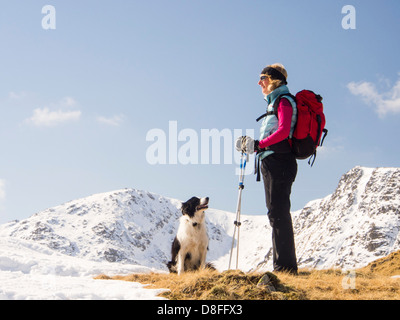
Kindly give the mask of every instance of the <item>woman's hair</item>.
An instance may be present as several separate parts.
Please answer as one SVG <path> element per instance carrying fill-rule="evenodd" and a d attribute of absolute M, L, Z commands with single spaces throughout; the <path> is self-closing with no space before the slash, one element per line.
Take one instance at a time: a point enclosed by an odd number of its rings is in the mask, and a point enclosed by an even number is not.
<path fill-rule="evenodd" d="M 287 83 L 286 82 L 286 81 L 279 79 L 274 79 L 270 77 L 272 76 L 267 74 L 268 77 L 270 82 L 268 88 L 270 91 L 271 92 L 281 86 Z M 262 73 L 264 74 L 265 70 L 268 68 L 273 68 L 278 71 L 287 79 L 288 74 L 285 68 L 282 64 L 278 63 L 274 63 L 276 64 L 269 65 L 265 68 L 264 69 Z"/>

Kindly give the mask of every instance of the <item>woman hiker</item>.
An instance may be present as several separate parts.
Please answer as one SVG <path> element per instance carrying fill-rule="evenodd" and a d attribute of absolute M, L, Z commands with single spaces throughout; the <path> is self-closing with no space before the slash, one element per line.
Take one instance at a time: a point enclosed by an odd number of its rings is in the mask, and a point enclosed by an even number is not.
<path fill-rule="evenodd" d="M 263 94 L 268 105 L 267 113 L 262 122 L 260 130 L 260 140 L 255 140 L 255 148 L 260 165 L 264 184 L 266 204 L 268 211 L 268 217 L 272 229 L 273 263 L 274 271 L 285 271 L 297 275 L 297 266 L 294 237 L 290 208 L 290 202 L 291 188 L 297 174 L 297 161 L 291 150 L 288 138 L 293 134 L 297 116 L 297 110 L 295 102 L 292 98 L 286 96 L 281 98 L 274 112 L 274 104 L 277 98 L 283 94 L 290 94 L 287 85 L 287 72 L 282 64 L 274 64 L 264 68 L 261 73 L 259 83 Z"/>

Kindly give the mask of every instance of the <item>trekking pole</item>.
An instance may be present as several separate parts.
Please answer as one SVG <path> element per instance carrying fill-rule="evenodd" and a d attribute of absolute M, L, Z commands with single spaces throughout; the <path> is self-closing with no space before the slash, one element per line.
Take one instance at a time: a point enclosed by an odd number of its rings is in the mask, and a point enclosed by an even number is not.
<path fill-rule="evenodd" d="M 248 154 L 242 151 L 240 164 L 239 187 L 239 191 L 237 205 L 236 215 L 236 219 L 234 222 L 234 226 L 235 224 L 234 230 L 230 255 L 228 270 L 231 269 L 231 263 L 235 240 L 236 234 L 236 230 L 237 232 L 237 241 L 236 264 L 236 269 L 238 269 L 239 247 L 240 228 L 241 224 L 240 220 L 241 208 L 241 200 L 242 192 L 244 188 L 244 179 L 246 164 L 248 160 Z"/>

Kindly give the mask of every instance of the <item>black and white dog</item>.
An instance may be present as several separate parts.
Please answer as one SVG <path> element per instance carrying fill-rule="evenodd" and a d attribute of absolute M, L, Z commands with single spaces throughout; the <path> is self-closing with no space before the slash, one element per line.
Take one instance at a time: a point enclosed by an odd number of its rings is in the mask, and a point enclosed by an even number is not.
<path fill-rule="evenodd" d="M 192 198 L 182 204 L 181 210 L 183 215 L 180 219 L 180 223 L 178 229 L 177 234 L 173 242 L 171 251 L 172 255 L 172 260 L 167 265 L 170 272 L 181 274 L 186 271 L 197 270 L 206 266 L 206 258 L 209 240 L 208 237 L 205 222 L 205 211 L 208 207 L 209 197 L 203 198 L 192 197 Z"/>

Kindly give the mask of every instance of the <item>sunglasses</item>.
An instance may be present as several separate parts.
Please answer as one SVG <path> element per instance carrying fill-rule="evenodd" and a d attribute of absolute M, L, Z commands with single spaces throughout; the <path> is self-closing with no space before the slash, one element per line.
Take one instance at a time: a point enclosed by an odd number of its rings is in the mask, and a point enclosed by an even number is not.
<path fill-rule="evenodd" d="M 260 80 L 262 81 L 267 79 L 268 77 L 264 75 L 262 76 L 260 76 Z"/>

